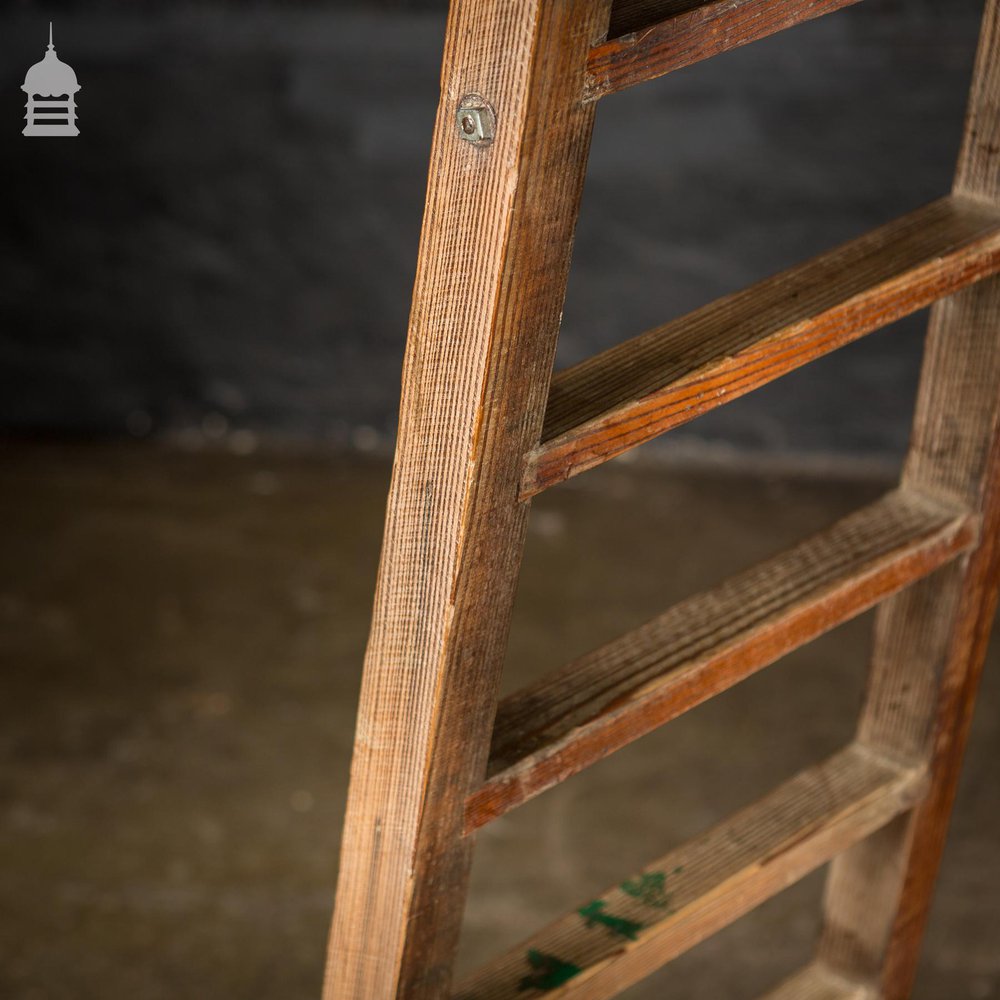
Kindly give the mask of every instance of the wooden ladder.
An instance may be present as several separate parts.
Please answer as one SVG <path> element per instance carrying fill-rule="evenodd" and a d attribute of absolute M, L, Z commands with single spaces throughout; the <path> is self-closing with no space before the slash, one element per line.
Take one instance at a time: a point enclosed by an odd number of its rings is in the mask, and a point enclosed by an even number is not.
<path fill-rule="evenodd" d="M 403 376 L 398 440 L 361 697 L 324 994 L 326 1000 L 608 997 L 624 989 L 815 868 L 831 860 L 822 937 L 814 961 L 770 994 L 770 1000 L 908 997 L 996 601 L 1000 491 L 1000 0 L 987 0 L 963 149 L 952 194 L 863 237 L 556 374 L 551 372 L 596 103 L 604 96 L 849 4 L 841 0 L 453 0 L 448 22 L 429 182 Z M 820 533 L 498 702 L 498 688 L 531 496 L 933 302 L 911 446 L 899 488 Z M 476 829 L 879 602 L 866 700 L 854 742 L 701 836 L 659 858 L 455 986 L 451 977 Z"/>

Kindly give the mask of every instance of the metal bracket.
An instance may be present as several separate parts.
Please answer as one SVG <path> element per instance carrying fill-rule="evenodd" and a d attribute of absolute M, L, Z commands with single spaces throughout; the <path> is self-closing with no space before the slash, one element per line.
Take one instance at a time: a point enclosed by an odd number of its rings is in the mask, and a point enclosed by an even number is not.
<path fill-rule="evenodd" d="M 456 110 L 456 123 L 459 136 L 466 141 L 480 145 L 489 144 L 493 140 L 496 124 L 496 115 L 491 105 L 478 94 L 469 94 L 461 99 Z"/>

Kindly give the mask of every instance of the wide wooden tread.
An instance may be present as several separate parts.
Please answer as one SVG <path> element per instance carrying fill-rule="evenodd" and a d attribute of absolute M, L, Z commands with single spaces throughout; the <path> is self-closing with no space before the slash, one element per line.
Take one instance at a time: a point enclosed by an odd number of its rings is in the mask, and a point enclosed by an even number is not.
<path fill-rule="evenodd" d="M 683 601 L 653 620 L 504 698 L 499 705 L 485 783 L 466 800 L 466 832 L 472 831 L 741 680 L 800 645 L 843 622 L 938 567 L 975 543 L 979 522 L 967 514 L 911 491 L 895 490 L 816 535 L 701 594 Z"/>
<path fill-rule="evenodd" d="M 809 261 L 612 348 L 557 374 L 552 381 L 540 445 L 528 455 L 522 491 L 525 498 L 620 454 L 866 334 L 899 319 L 1000 270 L 1000 212 L 980 202 L 951 195 Z"/>
<path fill-rule="evenodd" d="M 827 968 L 820 962 L 815 962 L 787 979 L 776 988 L 761 996 L 758 1000 L 878 1000 L 876 991 L 865 985 L 847 981 Z"/>
<path fill-rule="evenodd" d="M 594 47 L 589 56 L 585 100 L 592 100 L 668 73 L 852 4 L 856 0 L 697 0 L 618 0 L 612 8 L 608 40 Z"/>
<path fill-rule="evenodd" d="M 470 977 L 454 994 L 458 1000 L 505 1000 L 509 998 L 602 998 L 616 995 L 915 805 L 923 784 L 923 771 L 899 767 L 876 757 L 859 745 L 852 745 L 826 761 L 804 771 L 761 800 L 565 915 Z"/>

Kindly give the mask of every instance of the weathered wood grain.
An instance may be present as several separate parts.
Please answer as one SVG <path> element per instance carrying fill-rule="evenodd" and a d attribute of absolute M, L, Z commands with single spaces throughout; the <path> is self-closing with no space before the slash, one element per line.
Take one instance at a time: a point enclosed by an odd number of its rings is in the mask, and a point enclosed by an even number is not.
<path fill-rule="evenodd" d="M 679 0 L 628 0 L 615 4 L 608 40 L 596 46 L 589 56 L 585 99 L 592 100 L 668 73 L 852 4 L 857 0 Z"/>
<path fill-rule="evenodd" d="M 968 549 L 978 536 L 975 521 L 953 507 L 912 493 L 894 492 L 811 538 L 708 591 L 684 601 L 649 622 L 500 701 L 485 784 L 467 799 L 466 831 L 474 830 L 731 686 L 795 648 L 861 612 Z"/>
<path fill-rule="evenodd" d="M 607 28 L 608 0 L 486 0 L 452 4 L 445 40 L 441 98 L 435 127 L 427 199 L 403 373 L 399 431 L 370 636 L 367 649 L 324 991 L 325 1000 L 438 1000 L 447 995 L 466 889 L 471 841 L 462 837 L 465 797 L 483 778 L 527 515 L 517 491 L 525 452 L 538 437 L 564 294 L 569 258 L 592 126 L 593 107 L 580 102 L 586 53 Z M 463 141 L 455 124 L 458 101 L 473 92 L 497 109 L 495 140 L 487 146 Z"/>
<path fill-rule="evenodd" d="M 996 435 L 1000 378 L 997 337 L 1000 326 L 1000 281 L 996 279 L 940 306 L 933 316 L 913 447 L 921 452 L 909 461 L 905 478 L 954 497 L 964 463 L 966 501 L 983 508 L 983 542 L 965 563 L 952 565 L 885 604 L 876 621 L 875 644 L 860 737 L 881 750 L 908 759 L 931 758 L 931 794 L 908 822 L 902 822 L 834 863 L 827 889 L 822 954 L 827 961 L 852 975 L 866 975 L 880 982 L 886 998 L 901 1000 L 910 994 L 932 887 L 938 866 L 995 606 L 1000 567 L 996 541 L 1000 526 L 1000 450 L 985 451 L 988 437 Z"/>
<path fill-rule="evenodd" d="M 540 445 L 530 454 L 523 489 L 526 497 L 604 462 L 827 353 L 1000 270 L 1000 215 L 995 207 L 962 197 L 949 197 L 936 202 L 812 260 L 645 333 L 557 374 L 552 383 Z"/>
<path fill-rule="evenodd" d="M 825 962 L 853 977 L 868 978 L 886 1000 L 904 1000 L 911 992 L 931 895 L 944 844 L 1000 580 L 1000 281 L 997 277 L 938 304 L 932 312 L 911 447 L 903 478 L 904 484 L 965 505 L 982 514 L 982 542 L 969 556 L 886 603 L 878 616 L 866 700 L 859 728 L 860 741 L 900 760 L 929 763 L 930 790 L 911 815 L 902 818 L 834 862 L 826 890 L 824 931 L 820 952 Z M 988 0 L 955 191 L 997 205 L 1000 193 L 1000 5 Z"/>
<path fill-rule="evenodd" d="M 486 0 L 452 4 L 403 380 L 399 435 L 361 701 L 324 993 L 326 1000 L 436 1000 L 447 995 L 466 889 L 473 828 L 910 582 L 880 613 L 866 705 L 856 744 L 552 926 L 460 987 L 460 998 L 532 995 L 600 998 L 618 992 L 840 851 L 828 886 L 821 963 L 786 983 L 775 996 L 820 999 L 828 986 L 856 981 L 889 1000 L 908 996 L 1000 578 L 1000 278 L 1000 84 L 997 0 L 988 3 L 966 139 L 953 195 L 847 246 L 641 337 L 556 377 L 542 422 L 596 97 L 834 9 L 851 0 L 621 0 L 612 20 L 608 0 Z M 680 607 L 503 703 L 487 774 L 488 746 L 530 495 L 945 295 L 933 313 L 913 441 L 901 491 L 787 553 Z M 496 137 L 488 146 L 462 141 L 453 119 L 458 99 L 476 93 L 497 108 Z M 624 33 L 656 7 L 667 18 Z"/>
<path fill-rule="evenodd" d="M 540 997 L 597 1000 L 615 995 L 734 920 L 912 806 L 924 778 L 920 769 L 894 766 L 853 745 L 823 763 L 799 774 L 757 803 L 663 857 L 594 900 L 590 900 L 473 975 L 456 990 L 456 1000 L 493 1000 Z"/>
<path fill-rule="evenodd" d="M 608 30 L 608 38 L 615 38 L 653 26 L 660 22 L 704 5 L 705 0 L 614 0 Z"/>
<path fill-rule="evenodd" d="M 835 974 L 821 963 L 814 962 L 787 979 L 775 989 L 762 996 L 759 1000 L 879 1000 L 876 993 L 868 986 L 847 980 Z"/>

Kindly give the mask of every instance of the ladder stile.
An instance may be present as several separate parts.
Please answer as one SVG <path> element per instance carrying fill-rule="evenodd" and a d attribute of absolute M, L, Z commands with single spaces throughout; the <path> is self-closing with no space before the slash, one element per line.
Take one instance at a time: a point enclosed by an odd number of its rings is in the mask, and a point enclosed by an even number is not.
<path fill-rule="evenodd" d="M 324 988 L 324 1000 L 438 1000 L 448 992 L 467 886 L 472 841 L 462 836 L 465 797 L 483 779 L 528 511 L 517 495 L 524 453 L 539 439 L 595 109 L 581 100 L 586 54 L 607 29 L 610 0 L 478 0 L 451 4 L 403 376 L 398 437 L 369 642 L 367 647 Z M 466 107 L 479 119 L 466 131 Z"/>
<path fill-rule="evenodd" d="M 826 889 L 824 933 L 819 952 L 825 962 L 848 975 L 869 980 L 885 1000 L 905 1000 L 911 991 L 933 886 L 943 849 L 1000 581 L 1000 278 L 993 278 L 937 304 L 932 311 L 910 448 L 902 483 L 967 506 L 983 517 L 981 541 L 968 556 L 890 600 L 879 609 L 866 698 L 859 726 L 859 739 L 884 754 L 928 764 L 931 777 L 929 794 L 910 815 L 834 862 Z M 993 207 L 1000 207 L 1000 2 L 987 0 L 955 192 Z"/>
<path fill-rule="evenodd" d="M 952 194 L 825 254 L 551 375 L 597 98 L 843 7 L 852 0 L 455 0 L 450 7 L 423 225 L 403 371 L 398 439 L 364 671 L 323 1000 L 509 1000 L 536 997 L 594 1000 L 613 996 L 828 861 L 823 933 L 815 959 L 775 987 L 763 1000 L 906 1000 L 913 982 L 919 945 L 947 827 L 1000 581 L 1000 0 L 987 0 L 963 149 Z M 900 487 L 825 529 L 499 701 L 499 684 L 531 497 L 866 334 L 933 304 L 911 444 Z M 874 605 L 878 605 L 869 687 L 854 742 L 552 923 L 453 987 L 452 975 L 476 829 Z"/>

